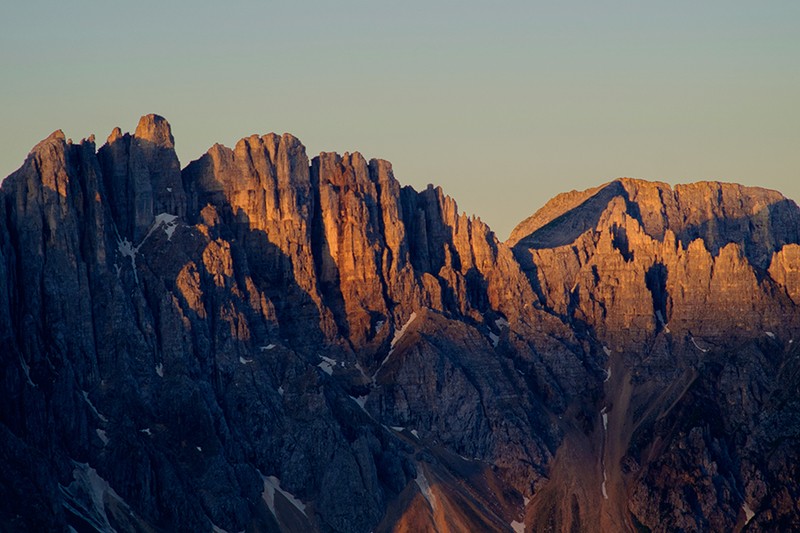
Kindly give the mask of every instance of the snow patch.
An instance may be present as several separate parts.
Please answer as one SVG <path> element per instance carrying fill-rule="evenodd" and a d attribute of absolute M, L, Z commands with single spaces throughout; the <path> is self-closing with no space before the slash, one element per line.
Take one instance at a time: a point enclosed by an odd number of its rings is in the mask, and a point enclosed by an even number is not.
<path fill-rule="evenodd" d="M 746 502 L 744 503 L 743 504 L 742 509 L 745 514 L 746 520 L 744 525 L 748 524 L 755 515 L 753 511 Z"/>
<path fill-rule="evenodd" d="M 158 376 L 164 378 L 163 363 L 160 363 L 156 365 L 155 370 Z"/>
<path fill-rule="evenodd" d="M 202 448 L 200 446 L 196 446 L 196 449 L 198 452 L 202 452 Z"/>
<path fill-rule="evenodd" d="M 496 320 L 495 319 L 495 323 L 496 327 L 500 328 L 505 327 L 509 327 L 509 322 L 504 318 L 500 318 Z"/>
<path fill-rule="evenodd" d="M 166 213 L 162 213 L 156 216 L 152 229 L 148 233 L 145 239 L 158 227 L 162 227 L 169 240 L 170 240 L 178 224 L 178 216 Z"/>
<path fill-rule="evenodd" d="M 336 361 L 330 358 L 321 355 L 323 361 L 317 365 L 321 369 L 329 375 L 332 375 L 333 369 L 336 365 Z"/>
<path fill-rule="evenodd" d="M 24 359 L 20 352 L 19 358 L 21 366 L 25 375 L 27 381 L 29 385 L 34 387 L 38 386 L 31 380 L 30 374 L 30 370 L 29 366 Z"/>
<path fill-rule="evenodd" d="M 435 513 L 436 509 L 436 500 L 434 495 L 431 490 L 430 485 L 424 474 L 422 467 L 418 465 L 418 473 L 415 481 L 419 488 L 422 494 L 430 505 L 431 508 Z"/>
<path fill-rule="evenodd" d="M 161 213 L 155 217 L 154 221 L 147 233 L 137 247 L 126 238 L 121 238 L 117 232 L 117 243 L 119 253 L 124 257 L 130 258 L 135 280 L 137 284 L 139 283 L 136 262 L 136 255 L 143 244 L 158 227 L 162 227 L 170 241 L 178 222 L 178 216 L 166 213 Z M 116 274 L 119 276 L 119 269 Z"/>
<path fill-rule="evenodd" d="M 134 247 L 132 242 L 128 241 L 126 237 L 118 241 L 118 251 L 125 257 L 130 257 L 134 262 L 135 256 L 138 250 L 138 247 Z"/>
<path fill-rule="evenodd" d="M 283 386 L 279 386 L 278 391 L 278 393 L 282 396 L 283 396 L 285 391 L 284 390 Z"/>
<path fill-rule="evenodd" d="M 699 346 L 695 340 L 693 336 L 690 337 L 691 341 L 697 349 L 704 353 L 706 353 L 710 350 L 706 349 L 704 349 Z"/>
<path fill-rule="evenodd" d="M 72 472 L 73 480 L 68 486 L 58 486 L 64 498 L 64 506 L 70 511 L 84 520 L 98 531 L 114 531 L 109 521 L 105 508 L 105 501 L 112 498 L 117 500 L 120 504 L 130 512 L 128 505 L 95 470 L 85 463 L 73 463 L 75 467 Z"/>
<path fill-rule="evenodd" d="M 391 345 L 390 355 L 395 346 L 401 339 L 404 335 L 407 329 L 416 318 L 416 312 L 412 312 L 408 320 L 402 327 L 399 331 L 395 332 Z"/>
<path fill-rule="evenodd" d="M 608 414 L 609 413 L 605 412 L 605 407 L 604 410 L 602 413 L 602 417 L 604 429 L 606 432 L 608 428 Z"/>
<path fill-rule="evenodd" d="M 273 515 L 277 516 L 275 505 L 275 492 L 278 491 L 296 508 L 305 516 L 306 515 L 305 504 L 290 493 L 284 490 L 280 486 L 280 480 L 274 476 L 265 476 L 261 475 L 264 483 L 264 489 L 262 493 L 262 497 L 268 506 Z"/>
<path fill-rule="evenodd" d="M 498 347 L 497 346 L 499 342 L 499 336 L 495 334 L 490 332 L 489 335 L 490 338 L 494 347 Z"/>
<path fill-rule="evenodd" d="M 101 429 L 95 429 L 96 433 L 105 446 L 106 445 L 108 444 L 109 440 L 105 431 Z"/>
<path fill-rule="evenodd" d="M 607 346 L 603 346 L 603 350 L 606 355 L 607 356 L 611 356 L 612 352 Z"/>
<path fill-rule="evenodd" d="M 139 247 L 134 247 L 132 242 L 128 241 L 126 237 L 118 240 L 118 250 L 120 254 L 124 257 L 130 258 L 131 265 L 136 283 L 138 284 L 138 274 L 136 264 L 136 256 Z"/>
<path fill-rule="evenodd" d="M 611 367 L 609 367 L 605 370 L 606 374 L 606 379 L 605 377 L 604 382 L 608 382 L 610 379 L 612 374 Z"/>
<path fill-rule="evenodd" d="M 371 379 L 372 383 L 375 384 L 375 379 L 377 375 L 380 370 L 386 363 L 389 359 L 394 351 L 396 344 L 399 342 L 406 332 L 407 329 L 416 318 L 417 315 L 416 312 L 412 312 L 409 318 L 406 323 L 402 326 L 400 330 L 395 332 L 395 334 L 391 342 L 389 352 L 383 360 L 373 375 Z"/>
<path fill-rule="evenodd" d="M 515 521 L 510 522 L 511 527 L 515 533 L 525 533 L 525 527 L 524 523 L 519 522 Z"/>
<path fill-rule="evenodd" d="M 271 350 L 275 348 L 276 347 L 275 344 L 268 344 L 270 345 L 262 346 L 261 345 L 260 350 L 263 351 Z"/>
<path fill-rule="evenodd" d="M 770 331 L 766 331 L 765 334 L 769 337 L 773 339 L 775 338 L 775 334 L 774 333 Z"/>
<path fill-rule="evenodd" d="M 240 356 L 239 358 L 239 362 L 242 364 L 249 364 L 253 362 L 253 360 L 251 359 L 245 359 L 244 357 Z"/>
<path fill-rule="evenodd" d="M 657 318 L 660 323 L 664 328 L 665 333 L 670 333 L 670 330 L 660 310 L 656 310 L 655 314 Z"/>
<path fill-rule="evenodd" d="M 419 439 L 419 436 L 417 430 L 414 429 L 410 431 L 413 436 L 418 439 Z"/>
<path fill-rule="evenodd" d="M 172 188 L 170 187 L 168 187 L 166 188 L 167 192 L 172 192 Z"/>
<path fill-rule="evenodd" d="M 354 400 L 364 412 L 366 412 L 365 405 L 366 402 L 368 398 L 367 394 L 363 396 L 357 397 L 350 396 L 350 398 Z"/>
<path fill-rule="evenodd" d="M 89 398 L 87 391 L 81 391 L 85 401 L 92 411 L 101 421 L 106 422 L 108 421 L 107 418 L 100 413 L 98 411 Z"/>
<path fill-rule="evenodd" d="M 150 428 L 145 428 L 139 431 L 141 432 L 148 435 L 148 436 L 152 436 L 152 432 L 151 432 Z"/>
<path fill-rule="evenodd" d="M 608 500 L 608 496 L 606 487 L 607 475 L 605 470 L 604 468 L 603 475 L 603 481 L 601 487 L 602 492 L 604 499 Z"/>
<path fill-rule="evenodd" d="M 405 430 L 406 429 L 405 427 L 395 426 L 391 426 L 391 429 L 397 432 L 401 432 Z"/>

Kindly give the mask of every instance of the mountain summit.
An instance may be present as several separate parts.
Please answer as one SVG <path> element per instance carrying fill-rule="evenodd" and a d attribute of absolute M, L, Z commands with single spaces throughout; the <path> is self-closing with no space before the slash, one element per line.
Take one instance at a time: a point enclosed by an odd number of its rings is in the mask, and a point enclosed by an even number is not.
<path fill-rule="evenodd" d="M 480 219 L 465 216 L 441 189 L 401 187 L 387 161 L 325 152 L 310 160 L 299 140 L 288 134 L 247 137 L 232 149 L 217 144 L 181 170 L 169 124 L 158 115 L 147 115 L 131 136 L 116 128 L 98 151 L 92 138 L 73 145 L 58 131 L 37 145 L 0 189 L 0 350 L 3 387 L 0 416 L 0 522 L 3 530 L 150 531 L 561 531 L 788 530 L 800 528 L 800 356 L 800 209 L 777 192 L 713 182 L 675 186 L 624 178 L 588 191 L 561 194 L 516 228 L 505 244 Z"/>

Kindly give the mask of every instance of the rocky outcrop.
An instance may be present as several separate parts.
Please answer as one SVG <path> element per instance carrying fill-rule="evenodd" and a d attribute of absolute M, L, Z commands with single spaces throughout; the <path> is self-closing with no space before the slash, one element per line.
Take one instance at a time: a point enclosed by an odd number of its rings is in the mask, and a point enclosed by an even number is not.
<path fill-rule="evenodd" d="M 481 221 L 459 214 L 455 202 L 433 187 L 420 193 L 398 185 L 388 162 L 326 153 L 309 162 L 299 141 L 288 134 L 246 138 L 233 150 L 217 145 L 179 174 L 169 125 L 160 116 L 143 117 L 134 136 L 115 131 L 97 152 L 91 140 L 71 146 L 59 131 L 34 149 L 23 167 L 2 184 L 0 249 L 4 398 L 2 413 L 4 472 L 2 522 L 12 529 L 163 529 L 170 530 L 315 529 L 323 531 L 365 531 L 375 528 L 390 511 L 400 517 L 418 494 L 427 502 L 420 471 L 445 480 L 436 490 L 440 497 L 484 508 L 478 522 L 461 516 L 453 523 L 507 523 L 516 514 L 523 494 L 530 494 L 560 436 L 542 395 L 519 376 L 523 369 L 566 354 L 575 368 L 586 356 L 563 323 L 534 309 L 521 310 L 519 300 L 533 300 L 530 286 L 510 253 Z M 493 472 L 513 503 L 499 510 L 479 484 L 464 494 L 463 469 Z M 451 333 L 427 347 L 399 345 L 402 325 L 413 321 L 434 336 L 436 324 L 451 324 Z M 448 467 L 426 451 L 441 443 L 470 457 Z M 399 380 L 397 392 L 382 387 L 390 372 L 425 372 L 428 381 Z M 410 412 L 387 400 L 399 394 L 419 397 Z M 527 329 L 554 333 L 540 342 L 519 340 Z M 444 405 L 430 388 L 444 387 L 453 400 Z M 390 428 L 404 421 L 415 433 Z M 477 418 L 465 405 L 486 411 Z M 421 360 L 405 353 L 430 352 Z M 478 347 L 468 359 L 460 352 Z"/>
<path fill-rule="evenodd" d="M 0 523 L 5 530 L 302 531 L 540 530 L 715 529 L 796 527 L 798 411 L 794 338 L 798 328 L 798 207 L 774 192 L 713 183 L 677 187 L 627 180 L 558 197 L 518 227 L 509 243 L 500 243 L 482 220 L 459 213 L 456 203 L 435 186 L 419 191 L 399 185 L 388 161 L 325 152 L 309 160 L 301 142 L 289 134 L 247 137 L 230 149 L 218 144 L 180 171 L 169 124 L 162 117 L 147 115 L 131 136 L 116 129 L 98 151 L 92 138 L 73 145 L 58 131 L 35 147 L 22 167 L 3 182 L 0 192 L 0 368 L 4 385 L 0 413 Z"/>
<path fill-rule="evenodd" d="M 709 182 L 674 187 L 624 178 L 597 189 L 556 199 L 518 227 L 511 236 L 515 254 L 537 292 L 539 303 L 600 344 L 607 355 L 607 373 L 595 420 L 603 420 L 590 433 L 571 433 L 560 450 L 566 457 L 597 457 L 599 465 L 588 477 L 602 484 L 602 498 L 576 490 L 564 492 L 564 484 L 544 489 L 534 501 L 534 524 L 544 524 L 543 518 L 556 516 L 559 530 L 597 519 L 605 530 L 644 527 L 654 530 L 731 530 L 744 527 L 796 527 L 797 516 L 790 506 L 771 507 L 764 515 L 758 513 L 752 497 L 753 485 L 775 476 L 778 469 L 796 469 L 796 459 L 781 452 L 778 462 L 766 461 L 760 451 L 788 438 L 796 443 L 800 426 L 788 421 L 779 432 L 758 429 L 775 406 L 768 398 L 782 393 L 793 370 L 794 339 L 799 329 L 795 275 L 800 209 L 777 192 Z M 558 479 L 574 479 L 587 474 L 568 460 L 557 457 L 554 466 Z M 555 491 L 564 503 L 547 507 L 540 503 Z M 797 490 L 785 488 L 790 500 Z"/>

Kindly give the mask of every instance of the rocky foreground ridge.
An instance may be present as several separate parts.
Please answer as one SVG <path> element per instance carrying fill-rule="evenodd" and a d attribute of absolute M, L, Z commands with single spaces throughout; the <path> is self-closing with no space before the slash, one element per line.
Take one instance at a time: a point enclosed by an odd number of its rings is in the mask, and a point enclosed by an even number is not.
<path fill-rule="evenodd" d="M 14 531 L 538 531 L 768 531 L 800 529 L 800 209 L 775 191 L 709 182 L 678 186 L 627 179 L 556 197 L 500 242 L 481 220 L 463 215 L 441 189 L 401 187 L 387 161 L 325 152 L 309 160 L 301 143 L 289 134 L 245 137 L 233 149 L 217 145 L 181 170 L 169 124 L 159 116 L 147 115 L 131 136 L 116 129 L 98 151 L 92 137 L 74 145 L 57 131 L 38 145 L 0 189 L 0 529 Z"/>

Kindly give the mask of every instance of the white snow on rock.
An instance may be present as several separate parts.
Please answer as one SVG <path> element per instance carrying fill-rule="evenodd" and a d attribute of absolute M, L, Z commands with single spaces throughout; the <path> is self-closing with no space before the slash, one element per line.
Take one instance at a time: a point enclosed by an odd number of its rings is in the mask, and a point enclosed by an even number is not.
<path fill-rule="evenodd" d="M 412 312 L 409 318 L 400 330 L 396 331 L 391 343 L 389 352 L 373 375 L 372 378 L 372 382 L 375 383 L 375 378 L 382 367 L 384 366 L 391 356 L 394 350 L 397 343 L 399 342 L 406 332 L 407 329 L 416 318 L 416 312 Z"/>
<path fill-rule="evenodd" d="M 173 234 L 178 223 L 178 216 L 166 213 L 162 213 L 157 215 L 153 224 L 153 227 L 148 235 L 158 227 L 162 227 L 166 234 L 170 241 Z"/>
<path fill-rule="evenodd" d="M 416 312 L 412 312 L 408 320 L 402 327 L 399 331 L 395 332 L 391 345 L 390 355 L 395 346 L 401 339 L 404 335 L 407 329 L 416 318 Z"/>
<path fill-rule="evenodd" d="M 85 401 L 92 411 L 101 421 L 106 422 L 108 421 L 107 418 L 100 413 L 98 411 L 89 398 L 87 391 L 81 391 Z"/>
<path fill-rule="evenodd" d="M 413 429 L 412 431 L 411 429 L 411 433 L 415 438 L 419 439 L 419 436 L 417 430 Z"/>
<path fill-rule="evenodd" d="M 702 348 L 698 345 L 693 336 L 692 336 L 690 337 L 691 341 L 697 349 L 704 353 L 706 353 L 710 350 Z"/>
<path fill-rule="evenodd" d="M 607 346 L 603 346 L 603 350 L 606 355 L 607 356 L 611 356 L 612 352 Z"/>
<path fill-rule="evenodd" d="M 105 446 L 109 441 L 109 440 L 105 431 L 101 429 L 96 429 L 96 433 L 103 443 Z"/>
<path fill-rule="evenodd" d="M 134 262 L 138 247 L 133 246 L 132 242 L 128 241 L 126 237 L 118 241 L 118 251 L 125 257 L 130 257 Z"/>
<path fill-rule="evenodd" d="M 745 514 L 746 520 L 744 525 L 748 524 L 755 515 L 753 511 L 746 502 L 744 503 L 743 504 L 742 509 Z"/>
<path fill-rule="evenodd" d="M 278 393 L 282 396 L 283 396 L 285 391 L 284 390 L 283 386 L 279 386 L 278 391 Z"/>
<path fill-rule="evenodd" d="M 283 495 L 288 501 L 304 515 L 306 515 L 305 504 L 290 493 L 284 490 L 280 486 L 280 480 L 274 476 L 262 476 L 264 483 L 264 489 L 262 493 L 262 497 L 272 513 L 277 517 L 275 506 L 275 493 L 276 491 Z"/>
<path fill-rule="evenodd" d="M 605 377 L 604 382 L 608 382 L 610 379 L 612 374 L 611 367 L 609 367 L 605 370 L 606 374 L 606 379 Z"/>
<path fill-rule="evenodd" d="M 656 310 L 655 314 L 657 318 L 660 323 L 664 328 L 665 333 L 670 333 L 670 330 L 660 310 Z"/>
<path fill-rule="evenodd" d="M 397 426 L 391 426 L 391 429 L 397 432 L 401 432 L 405 430 L 405 427 Z"/>
<path fill-rule="evenodd" d="M 242 364 L 249 364 L 253 362 L 253 360 L 251 359 L 245 359 L 244 357 L 240 356 L 239 358 L 239 362 Z"/>
<path fill-rule="evenodd" d="M 150 428 L 145 428 L 139 431 L 141 432 L 148 435 L 148 436 L 152 436 L 152 432 L 151 432 Z"/>
<path fill-rule="evenodd" d="M 499 342 L 499 336 L 491 332 L 489 332 L 489 336 L 491 340 L 494 347 L 498 347 L 497 346 Z"/>
<path fill-rule="evenodd" d="M 163 364 L 161 363 L 160 363 L 156 365 L 155 370 L 158 376 L 163 378 L 164 374 L 163 368 Z"/>
<path fill-rule="evenodd" d="M 365 405 L 366 402 L 368 398 L 367 394 L 363 396 L 357 397 L 350 396 L 350 398 L 354 400 L 364 412 L 366 412 Z"/>
<path fill-rule="evenodd" d="M 332 375 L 333 369 L 336 365 L 336 361 L 328 357 L 322 356 L 323 361 L 317 365 L 321 369 L 329 375 Z"/>
<path fill-rule="evenodd" d="M 509 322 L 504 318 L 500 318 L 496 320 L 495 319 L 495 323 L 496 327 L 500 328 L 505 327 L 509 327 Z"/>
<path fill-rule="evenodd" d="M 515 533 L 525 533 L 525 527 L 524 523 L 519 522 L 515 521 L 511 521 L 510 525 L 512 529 Z"/>
<path fill-rule="evenodd" d="M 271 350 L 275 348 L 275 344 L 268 344 L 270 345 L 262 346 L 261 345 L 260 350 L 263 351 Z"/>
<path fill-rule="evenodd" d="M 775 334 L 774 333 L 770 331 L 766 331 L 765 334 L 769 337 L 774 339 L 775 338 Z"/>
<path fill-rule="evenodd" d="M 134 247 L 132 242 L 128 241 L 127 238 L 118 240 L 118 250 L 122 256 L 130 258 L 131 265 L 136 283 L 138 284 L 138 274 L 136 264 L 136 256 L 139 247 Z"/>
<path fill-rule="evenodd" d="M 200 446 L 196 446 L 196 449 L 198 452 L 202 452 L 202 448 Z"/>
<path fill-rule="evenodd" d="M 75 467 L 72 472 L 73 480 L 68 486 L 58 486 L 64 498 L 63 503 L 67 509 L 84 520 L 98 531 L 114 531 L 106 514 L 105 499 L 116 499 L 122 507 L 130 512 L 128 505 L 95 470 L 85 463 L 73 463 Z"/>
<path fill-rule="evenodd" d="M 27 380 L 28 384 L 32 386 L 32 387 L 36 387 L 36 384 L 31 380 L 30 373 L 30 368 L 24 359 L 21 352 L 19 356 L 20 363 Z"/>
<path fill-rule="evenodd" d="M 152 233 L 161 226 L 170 241 L 178 222 L 178 216 L 166 213 L 162 213 L 156 216 L 149 230 L 140 243 L 136 246 L 126 238 L 121 238 L 117 232 L 117 239 L 118 251 L 122 256 L 130 258 L 135 280 L 138 285 L 138 277 L 136 263 L 136 255 L 143 244 Z M 119 270 L 117 273 L 119 277 Z"/>
<path fill-rule="evenodd" d="M 428 502 L 432 510 L 435 511 L 436 509 L 436 499 L 434 495 L 431 490 L 430 485 L 424 474 L 422 467 L 418 464 L 418 473 L 415 481 L 419 488 L 422 494 Z"/>

